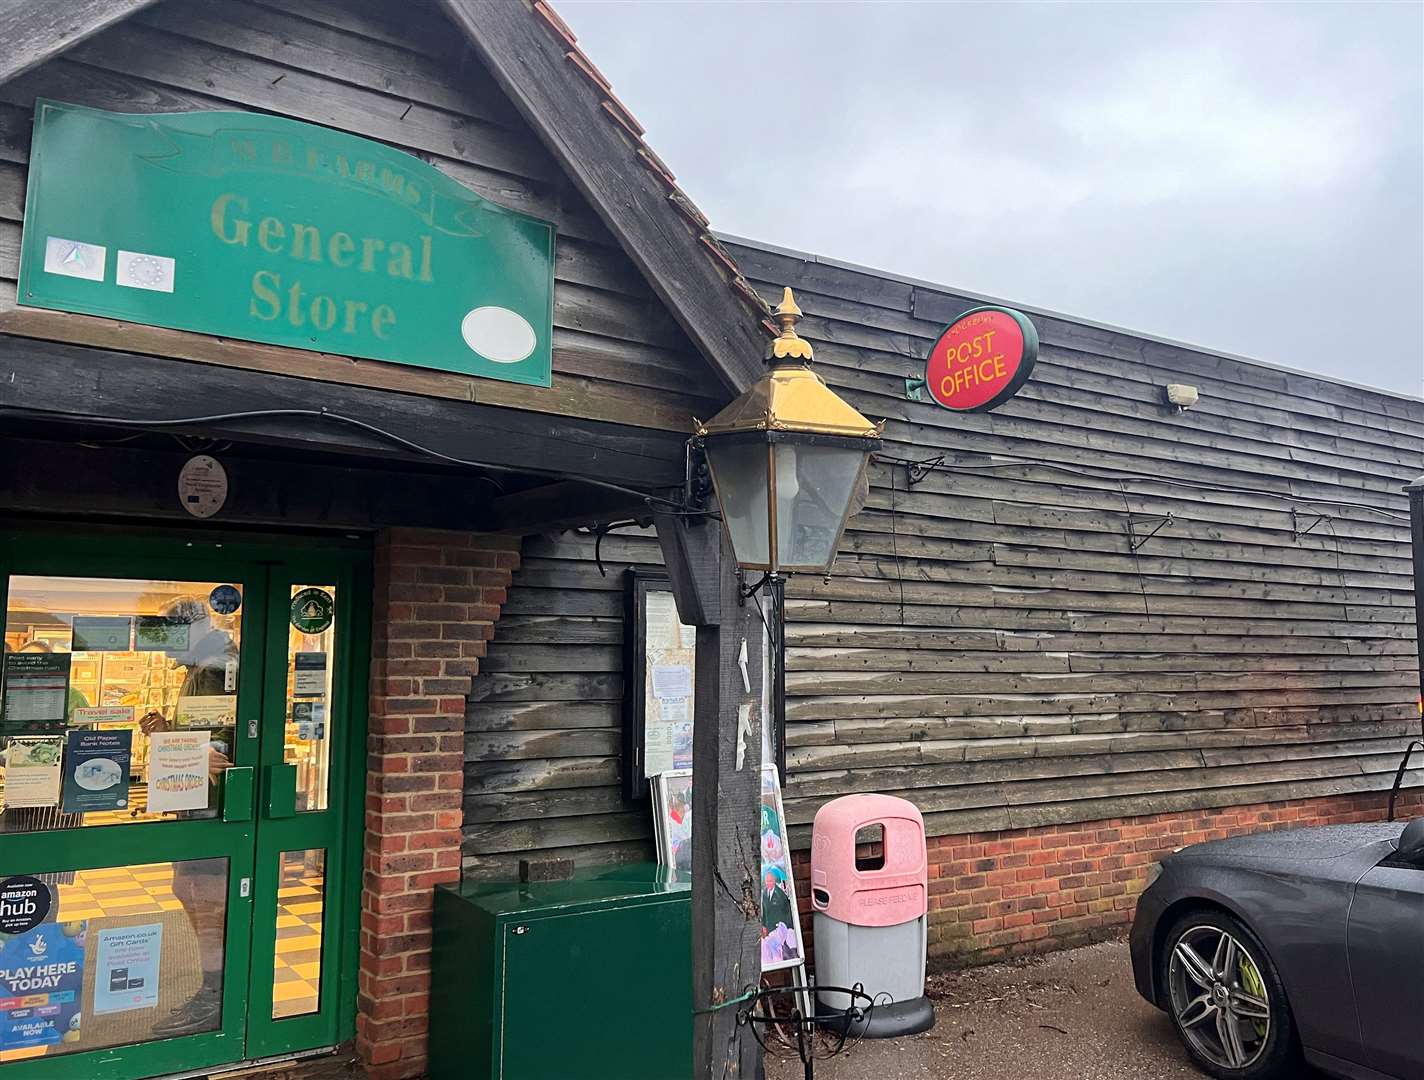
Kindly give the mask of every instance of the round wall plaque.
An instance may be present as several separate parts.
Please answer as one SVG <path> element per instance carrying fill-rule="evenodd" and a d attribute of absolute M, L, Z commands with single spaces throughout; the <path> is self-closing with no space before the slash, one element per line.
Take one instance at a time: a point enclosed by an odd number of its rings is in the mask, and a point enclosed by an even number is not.
<path fill-rule="evenodd" d="M 181 505 L 192 515 L 199 518 L 209 518 L 222 509 L 228 494 L 228 479 L 224 468 L 216 459 L 208 455 L 196 455 L 185 462 L 178 475 L 178 489 Z"/>

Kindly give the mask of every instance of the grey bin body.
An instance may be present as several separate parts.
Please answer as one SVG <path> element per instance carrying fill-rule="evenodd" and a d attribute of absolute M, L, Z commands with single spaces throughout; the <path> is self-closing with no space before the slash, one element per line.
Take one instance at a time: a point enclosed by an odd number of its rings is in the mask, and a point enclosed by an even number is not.
<path fill-rule="evenodd" d="M 815 986 L 860 988 L 875 1001 L 867 1017 L 842 1019 L 839 1015 L 852 1004 L 851 994 L 819 990 L 817 1012 L 828 1026 L 850 1029 L 851 1035 L 869 1038 L 887 1038 L 927 1031 L 934 1025 L 934 1008 L 924 994 L 927 946 L 927 860 L 923 822 L 918 809 L 906 800 L 880 795 L 852 795 L 827 803 L 816 816 L 812 847 L 812 903 L 815 910 Z M 878 836 L 879 856 L 856 863 L 857 834 Z"/>

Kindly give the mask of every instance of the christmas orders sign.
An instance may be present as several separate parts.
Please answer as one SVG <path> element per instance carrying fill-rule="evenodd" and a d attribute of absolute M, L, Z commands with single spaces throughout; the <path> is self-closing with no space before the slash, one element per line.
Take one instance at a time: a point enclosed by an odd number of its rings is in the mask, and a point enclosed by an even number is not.
<path fill-rule="evenodd" d="M 78 1042 L 81 1019 L 80 1005 L 83 982 L 86 921 L 63 923 L 44 923 L 18 935 L 0 935 L 0 1052 Z"/>

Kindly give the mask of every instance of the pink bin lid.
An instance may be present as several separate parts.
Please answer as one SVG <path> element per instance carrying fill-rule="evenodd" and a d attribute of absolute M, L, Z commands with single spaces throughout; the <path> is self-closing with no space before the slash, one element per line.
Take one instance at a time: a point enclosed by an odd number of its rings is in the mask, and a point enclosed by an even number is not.
<path fill-rule="evenodd" d="M 913 803 L 897 797 L 878 794 L 857 794 L 834 799 L 818 810 L 813 827 L 811 887 L 813 908 L 850 925 L 873 926 L 895 925 L 923 916 L 927 910 L 927 862 L 923 816 Z M 879 869 L 856 869 L 855 842 L 857 831 L 875 824 L 883 827 L 884 863 Z"/>

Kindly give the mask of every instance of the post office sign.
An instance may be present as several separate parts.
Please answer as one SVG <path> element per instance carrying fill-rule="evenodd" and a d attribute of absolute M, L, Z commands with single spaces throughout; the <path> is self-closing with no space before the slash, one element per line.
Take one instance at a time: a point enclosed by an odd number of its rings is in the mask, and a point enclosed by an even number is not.
<path fill-rule="evenodd" d="M 1038 336 L 1032 322 L 1021 313 L 1005 307 L 983 306 L 968 310 L 943 331 L 931 349 L 926 365 L 925 388 L 940 406 L 958 412 L 981 412 L 993 409 L 1014 395 L 1031 376 L 1038 350 Z"/>
<path fill-rule="evenodd" d="M 334 130 L 278 117 L 223 111 L 170 114 L 118 114 L 42 99 L 37 102 L 17 298 L 21 304 L 542 386 L 550 386 L 554 225 L 495 205 L 409 154 Z"/>

